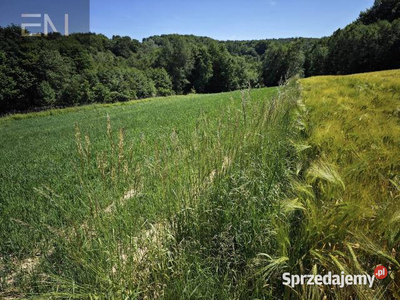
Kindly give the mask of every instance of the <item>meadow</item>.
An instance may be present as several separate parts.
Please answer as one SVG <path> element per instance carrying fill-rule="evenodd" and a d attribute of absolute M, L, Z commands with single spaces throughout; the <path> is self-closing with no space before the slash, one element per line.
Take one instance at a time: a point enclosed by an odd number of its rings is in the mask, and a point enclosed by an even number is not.
<path fill-rule="evenodd" d="M 400 133 L 399 120 L 400 70 L 345 76 L 327 76 L 302 79 L 294 78 L 278 88 L 267 88 L 220 94 L 177 96 L 111 105 L 96 105 L 0 118 L 0 264 L 0 295 L 5 298 L 72 299 L 321 299 L 325 297 L 337 299 L 394 299 L 399 296 L 400 268 L 399 145 Z M 345 273 L 350 274 L 371 274 L 380 263 L 390 270 L 390 277 L 375 283 L 374 287 L 351 286 L 344 288 L 301 286 L 292 289 L 282 285 L 282 273 L 305 274 Z"/>
<path fill-rule="evenodd" d="M 243 118 L 237 110 L 242 109 L 241 94 L 238 92 L 214 95 L 173 97 L 124 105 L 96 106 L 92 109 L 78 108 L 76 112 L 65 113 L 58 111 L 4 118 L 2 124 L 1 223 L 3 261 L 2 282 L 5 286 L 23 286 L 33 293 L 44 291 L 42 279 L 26 275 L 31 273 L 31 261 L 35 259 L 36 274 L 40 274 L 55 261 L 65 261 L 66 249 L 73 251 L 88 244 L 84 243 L 80 246 L 64 243 L 77 242 L 78 236 L 72 239 L 66 237 L 81 231 L 93 226 L 101 230 L 97 225 L 100 215 L 118 217 L 118 221 L 107 220 L 104 234 L 111 238 L 108 231 L 120 227 L 119 236 L 132 247 L 133 238 L 155 223 L 173 217 L 184 204 L 179 202 L 192 198 L 200 187 L 195 188 L 199 181 L 206 181 L 217 165 L 222 166 L 227 157 L 222 150 L 236 152 L 241 136 L 234 128 L 242 126 Z M 131 190 L 135 201 L 128 201 L 121 210 L 126 213 L 109 214 L 111 205 L 126 196 Z M 267 99 L 276 93 L 276 88 L 252 91 L 255 99 Z M 220 114 L 231 106 L 232 113 L 227 111 L 223 120 Z M 93 255 L 95 259 L 99 253 L 86 253 L 82 248 L 82 253 Z M 44 266 L 36 267 L 36 258 Z M 215 153 L 215 147 L 221 147 L 220 153 Z M 105 291 L 99 283 L 100 295 Z M 68 272 L 63 265 L 57 265 L 63 270 Z M 8 274 L 18 275 L 10 279 Z M 227 141 L 220 146 L 222 138 Z M 93 245 L 91 251 L 99 247 Z M 110 246 L 109 240 L 104 245 Z M 11 287 L 11 294 L 15 292 Z"/>

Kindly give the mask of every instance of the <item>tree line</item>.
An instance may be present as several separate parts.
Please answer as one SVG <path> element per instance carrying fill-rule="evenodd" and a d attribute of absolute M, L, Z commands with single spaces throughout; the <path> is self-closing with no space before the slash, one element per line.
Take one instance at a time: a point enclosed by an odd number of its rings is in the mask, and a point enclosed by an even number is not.
<path fill-rule="evenodd" d="M 91 33 L 83 34 L 73 34 L 68 37 L 53 33 L 46 37 L 21 37 L 21 28 L 13 25 L 4 28 L 0 27 L 0 113 L 29 110 L 38 108 L 124 101 L 149 97 L 193 93 L 214 93 L 235 90 L 250 85 L 256 87 L 277 85 L 281 80 L 296 74 L 307 76 L 335 74 L 344 74 L 400 68 L 400 0 L 376 0 L 374 5 L 367 11 L 361 13 L 358 19 L 343 29 L 336 30 L 332 36 L 319 39 L 302 38 L 282 39 L 270 39 L 254 41 L 217 41 L 210 38 L 176 34 L 149 37 L 140 42 L 129 37 L 114 36 L 110 39 L 103 35 Z"/>

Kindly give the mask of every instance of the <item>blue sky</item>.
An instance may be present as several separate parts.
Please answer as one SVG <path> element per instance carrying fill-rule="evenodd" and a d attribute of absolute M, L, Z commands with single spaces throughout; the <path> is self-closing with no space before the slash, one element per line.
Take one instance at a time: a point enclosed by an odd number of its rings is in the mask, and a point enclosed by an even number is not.
<path fill-rule="evenodd" d="M 357 18 L 360 12 L 372 6 L 374 0 L 241 0 L 142 0 L 90 0 L 90 28 L 91 32 L 102 33 L 110 37 L 114 35 L 127 35 L 140 40 L 146 36 L 175 33 L 207 36 L 221 40 L 235 40 L 295 37 L 320 37 L 330 35 L 338 28 L 342 28 Z M 5 26 L 11 23 L 20 24 L 24 21 L 37 23 L 38 19 L 27 19 L 21 20 L 21 13 L 49 13 L 52 18 L 57 20 L 57 12 L 60 16 L 57 27 L 63 27 L 63 13 L 65 9 L 60 7 L 67 5 L 70 16 L 70 32 L 74 32 L 73 26 L 77 24 L 73 18 L 74 12 L 80 14 L 80 28 L 84 28 L 84 21 L 88 13 L 79 9 L 77 3 L 83 3 L 89 0 L 70 0 L 66 1 L 46 0 L 0 0 L 0 26 Z"/>
<path fill-rule="evenodd" d="M 256 39 L 303 36 L 308 37 L 320 37 L 330 35 L 338 28 L 342 28 L 357 18 L 360 12 L 372 6 L 374 0 L 249 0 L 243 1 L 233 0 L 116 0 L 111 2 L 107 0 L 91 0 L 91 30 L 109 36 L 114 34 L 127 35 L 140 40 L 144 37 L 155 35 L 174 33 L 200 35 L 222 40 L 233 39 Z"/>

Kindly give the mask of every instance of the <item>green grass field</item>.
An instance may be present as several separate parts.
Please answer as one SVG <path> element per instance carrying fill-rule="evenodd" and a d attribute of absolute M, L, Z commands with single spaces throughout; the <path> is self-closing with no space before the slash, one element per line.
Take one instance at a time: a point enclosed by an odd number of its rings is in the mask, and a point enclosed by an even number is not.
<path fill-rule="evenodd" d="M 32 257 L 39 259 L 44 265 L 37 268 L 38 273 L 55 266 L 44 266 L 57 257 L 65 259 L 65 249 L 76 250 L 77 245 L 61 245 L 66 242 L 74 244 L 78 240 L 65 237 L 84 229 L 81 224 L 104 222 L 96 218 L 113 203 L 124 197 L 128 191 L 138 189 L 136 201 L 127 201 L 123 214 L 117 214 L 118 218 L 115 222 L 123 222 L 127 228 L 120 228 L 127 237 L 132 238 L 155 223 L 174 217 L 185 204 L 180 202 L 191 200 L 201 187 L 196 187 L 199 181 L 206 181 L 217 165 L 221 168 L 227 156 L 225 152 L 233 154 L 240 149 L 238 138 L 243 137 L 243 118 L 238 110 L 242 109 L 240 92 L 214 95 L 177 97 L 120 105 L 79 109 L 75 112 L 63 113 L 58 112 L 54 115 L 33 114 L 14 120 L 10 117 L 2 122 L 1 147 L 1 204 L 1 252 L 6 254 L 2 257 L 4 263 L 3 280 L 11 282 L 7 275 L 14 272 L 21 276 L 12 280 L 13 286 L 23 286 L 31 292 L 38 292 L 43 288 L 38 279 L 26 275 L 24 262 L 29 262 Z M 276 89 L 253 90 L 252 95 L 257 101 L 266 100 L 276 93 Z M 76 123 L 82 136 L 85 151 L 83 160 L 77 148 Z M 107 114 L 114 132 L 108 131 Z M 86 135 L 90 142 L 90 148 L 86 143 Z M 220 145 L 222 139 L 226 144 Z M 61 249 L 53 250 L 54 246 Z M 35 288 L 34 283 L 40 286 Z"/>
<path fill-rule="evenodd" d="M 0 151 L 1 177 L 2 231 L 1 250 L 22 257 L 34 254 L 38 246 L 32 247 L 32 241 L 42 241 L 41 232 L 32 231 L 33 228 L 16 226 L 8 218 L 14 218 L 30 224 L 49 223 L 53 226 L 64 226 L 64 217 L 58 205 L 63 205 L 62 209 L 72 209 L 69 215 L 77 221 L 85 217 L 86 213 L 80 203 L 85 192 L 77 175 L 77 155 L 75 135 L 75 125 L 78 124 L 82 134 L 90 137 L 92 152 L 105 150 L 109 144 L 107 133 L 107 114 L 118 134 L 118 129 L 123 128 L 127 146 L 134 146 L 134 160 L 143 160 L 145 155 L 151 156 L 157 148 L 166 146 L 174 132 L 186 135 L 192 131 L 201 118 L 214 120 L 231 101 L 240 101 L 240 93 L 219 94 L 219 95 L 175 97 L 150 101 L 125 103 L 121 105 L 106 106 L 97 105 L 93 107 L 75 108 L 76 112 L 55 111 L 53 115 L 42 113 L 16 116 L 19 121 L 14 121 L 15 116 L 8 117 L 1 123 L 1 145 Z M 42 189 L 49 188 L 63 199 L 63 203 L 58 203 L 54 206 L 43 200 Z M 265 98 L 275 93 L 275 89 L 256 91 Z M 99 183 L 94 179 L 91 183 L 93 189 L 97 189 L 96 184 L 103 184 L 102 179 Z M 81 207 L 78 211 L 74 207 Z M 37 213 L 44 211 L 44 215 Z"/>
<path fill-rule="evenodd" d="M 400 71 L 388 71 L 350 76 L 329 76 L 290 81 L 283 87 L 210 95 L 189 95 L 103 106 L 99 105 L 0 118 L 0 298 L 75 299 L 321 299 L 325 297 L 339 299 L 389 299 L 399 297 L 400 275 L 399 271 L 400 221 L 399 189 L 400 127 L 399 121 Z M 377 264 L 384 264 L 391 271 L 388 278 L 376 283 L 372 288 L 352 286 L 343 289 L 326 287 L 299 287 L 291 289 L 282 285 L 282 273 L 303 274 L 324 273 L 371 274 Z"/>

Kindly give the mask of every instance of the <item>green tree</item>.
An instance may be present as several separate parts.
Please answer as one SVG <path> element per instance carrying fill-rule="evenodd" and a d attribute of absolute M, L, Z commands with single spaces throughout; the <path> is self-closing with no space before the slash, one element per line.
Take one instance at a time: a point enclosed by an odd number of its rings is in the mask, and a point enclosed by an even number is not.
<path fill-rule="evenodd" d="M 397 0 L 375 0 L 374 5 L 369 9 L 364 12 L 360 13 L 358 21 L 364 23 L 362 24 L 368 25 L 376 22 L 380 20 L 386 20 L 390 22 L 400 18 L 400 2 Z"/>
<path fill-rule="evenodd" d="M 126 36 L 122 37 L 118 36 L 113 36 L 112 39 L 113 44 L 111 48 L 112 51 L 115 55 L 125 57 L 123 58 L 128 58 L 133 54 L 131 53 L 136 53 L 138 50 L 140 45 L 139 41 L 133 39 L 133 41 L 130 37 Z"/>
<path fill-rule="evenodd" d="M 38 87 L 39 93 L 38 93 L 43 107 L 44 106 L 48 106 L 55 105 L 56 103 L 56 94 L 52 87 L 51 86 L 47 81 L 42 81 Z"/>
<path fill-rule="evenodd" d="M 189 81 L 196 91 L 196 92 L 205 93 L 208 82 L 213 74 L 212 59 L 205 46 L 200 46 L 194 50 L 194 64 L 193 69 L 189 77 Z"/>
<path fill-rule="evenodd" d="M 177 94 L 181 94 L 191 89 L 190 85 L 190 81 L 188 79 L 191 73 L 194 66 L 194 60 L 190 45 L 181 37 L 176 35 L 173 35 L 164 41 L 158 60 L 157 65 L 166 69 L 171 77 L 173 85 L 173 88 Z"/>
<path fill-rule="evenodd" d="M 172 95 L 173 93 L 172 86 L 172 82 L 166 70 L 162 68 L 158 68 L 156 69 L 149 69 L 147 72 L 149 78 L 153 81 L 157 96 L 165 96 Z"/>

